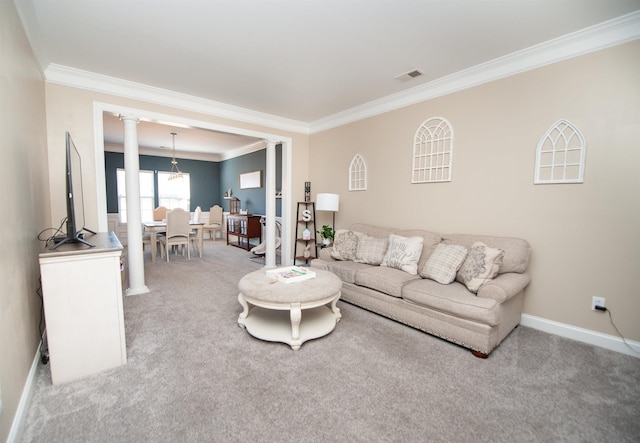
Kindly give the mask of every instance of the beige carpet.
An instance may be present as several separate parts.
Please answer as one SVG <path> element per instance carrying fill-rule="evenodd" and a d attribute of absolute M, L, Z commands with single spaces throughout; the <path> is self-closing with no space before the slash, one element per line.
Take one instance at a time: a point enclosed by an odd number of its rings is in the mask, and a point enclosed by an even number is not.
<path fill-rule="evenodd" d="M 128 365 L 63 385 L 52 386 L 48 366 L 41 365 L 37 374 L 37 384 L 23 434 L 23 442 L 272 442 L 277 441 L 308 442 L 338 441 L 521 442 L 638 442 L 640 438 L 640 360 L 523 327 L 517 328 L 487 360 L 476 359 L 466 350 L 340 301 L 342 320 L 330 335 L 305 343 L 299 351 L 292 351 L 288 345 L 258 341 L 238 326 L 237 281 L 244 275 L 262 266 L 247 259 L 251 254 L 220 242 L 207 241 L 204 259 L 172 258 L 172 262 L 152 265 L 146 252 L 146 281 L 152 293 L 124 298 Z"/>

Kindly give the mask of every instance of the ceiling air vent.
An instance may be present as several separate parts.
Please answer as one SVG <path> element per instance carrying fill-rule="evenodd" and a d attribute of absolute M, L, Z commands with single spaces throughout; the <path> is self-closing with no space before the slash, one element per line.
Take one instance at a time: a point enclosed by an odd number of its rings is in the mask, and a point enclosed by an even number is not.
<path fill-rule="evenodd" d="M 401 74 L 395 77 L 394 78 L 399 81 L 404 82 L 420 76 L 424 74 L 421 71 L 416 69 L 406 73 Z"/>

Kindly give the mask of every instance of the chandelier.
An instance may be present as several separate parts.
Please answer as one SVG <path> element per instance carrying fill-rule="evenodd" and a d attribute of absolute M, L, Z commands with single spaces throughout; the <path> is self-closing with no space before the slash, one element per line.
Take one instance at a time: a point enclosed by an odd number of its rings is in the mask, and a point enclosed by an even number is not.
<path fill-rule="evenodd" d="M 173 180 L 184 177 L 183 176 L 183 174 L 178 167 L 178 163 L 175 156 L 175 136 L 177 135 L 174 131 L 170 134 L 172 135 L 173 145 L 173 157 L 171 163 L 172 165 L 170 173 L 171 173 L 169 180 Z"/>

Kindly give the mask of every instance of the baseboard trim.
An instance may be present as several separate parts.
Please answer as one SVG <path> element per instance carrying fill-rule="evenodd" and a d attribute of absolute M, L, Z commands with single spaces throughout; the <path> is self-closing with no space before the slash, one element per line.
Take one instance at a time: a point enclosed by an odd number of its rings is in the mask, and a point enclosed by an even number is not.
<path fill-rule="evenodd" d="M 526 314 L 522 314 L 520 324 L 538 330 L 593 345 L 635 357 L 640 359 L 640 342 L 638 342 L 626 339 L 627 347 L 621 338 L 574 326 Z M 635 353 L 629 348 L 630 346 L 635 352 Z"/>
<path fill-rule="evenodd" d="M 27 378 L 20 399 L 7 440 L 7 443 L 15 443 L 21 441 L 27 414 L 33 397 L 36 379 L 36 374 L 38 366 L 41 360 L 41 349 L 44 341 L 41 341 L 37 349 Z"/>

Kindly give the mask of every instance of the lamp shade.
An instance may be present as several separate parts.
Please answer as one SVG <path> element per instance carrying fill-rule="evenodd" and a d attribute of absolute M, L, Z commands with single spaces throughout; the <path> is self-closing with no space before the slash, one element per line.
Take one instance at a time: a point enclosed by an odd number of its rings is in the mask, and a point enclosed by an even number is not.
<path fill-rule="evenodd" d="M 321 211 L 330 211 L 337 212 L 339 209 L 339 194 L 322 193 L 318 193 L 316 197 L 316 210 Z"/>

